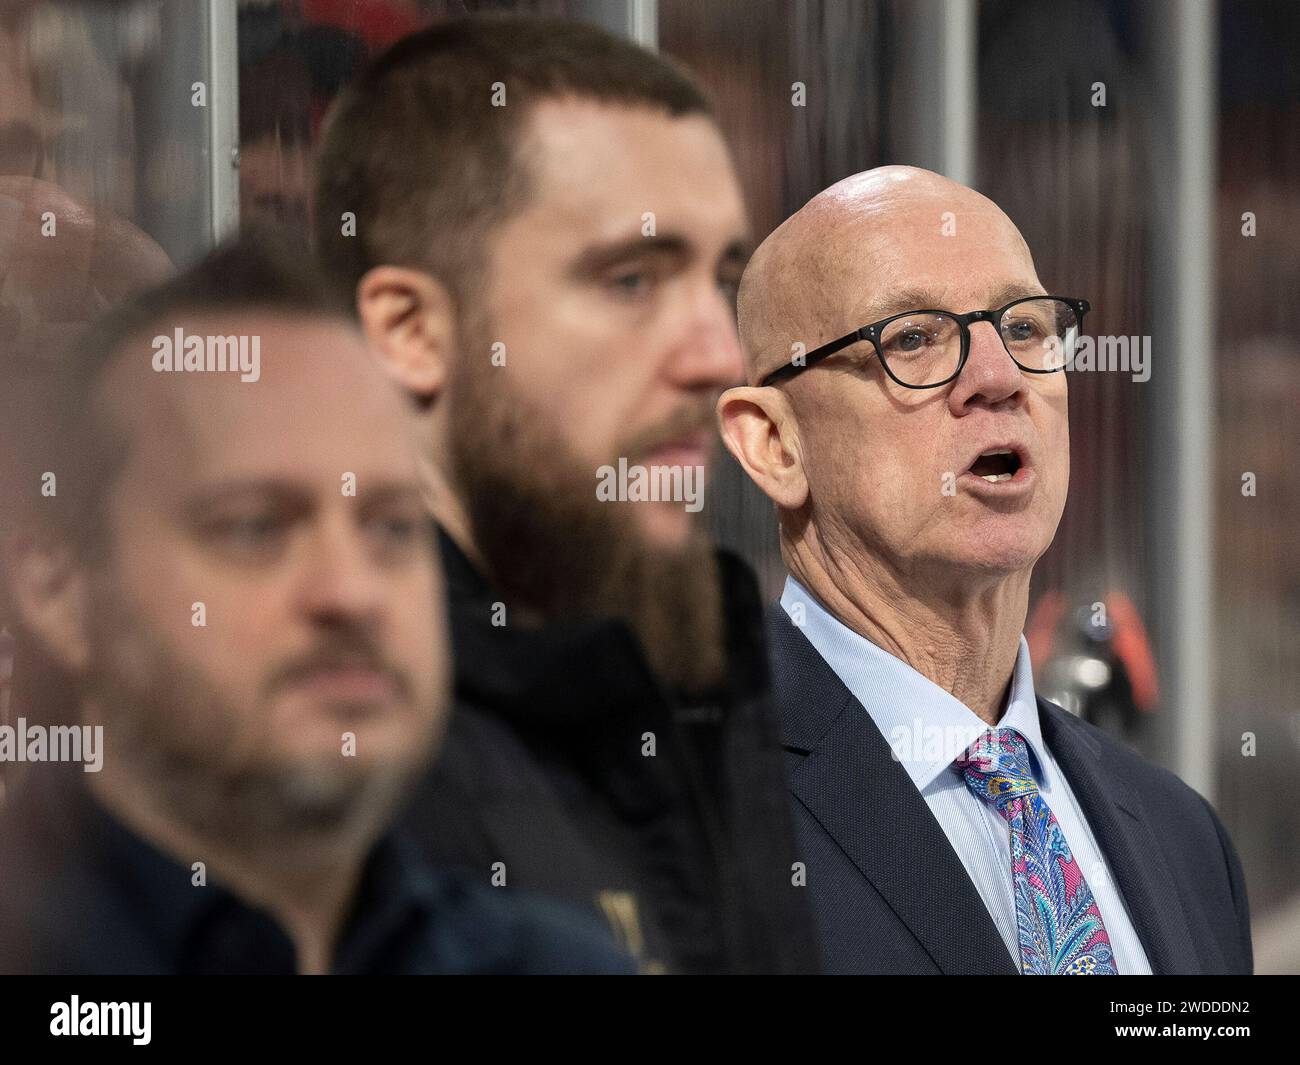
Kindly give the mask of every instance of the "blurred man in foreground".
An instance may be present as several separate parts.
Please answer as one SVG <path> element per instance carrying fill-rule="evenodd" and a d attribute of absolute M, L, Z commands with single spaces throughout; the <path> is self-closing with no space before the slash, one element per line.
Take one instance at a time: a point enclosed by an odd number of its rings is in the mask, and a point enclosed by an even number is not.
<path fill-rule="evenodd" d="M 24 530 L 9 540 L 13 594 L 22 623 L 75 680 L 80 700 L 57 729 L 27 726 L 0 741 L 27 763 L 0 827 L 0 969 L 59 973 L 628 971 L 599 926 L 431 873 L 387 827 L 412 781 L 425 767 L 442 733 L 448 680 L 440 581 L 403 410 L 351 325 L 321 294 L 319 279 L 279 260 L 269 248 L 235 246 L 115 312 L 70 356 L 60 388 L 50 395 L 40 475 L 32 471 Z"/>
<path fill-rule="evenodd" d="M 1066 371 L 1082 346 L 1086 301 L 1045 293 L 1024 240 L 1009 218 L 987 198 L 938 175 L 908 167 L 885 167 L 845 179 L 817 196 L 765 240 L 747 270 L 740 292 L 740 319 L 751 385 L 726 392 L 718 404 L 726 444 L 778 510 L 783 558 L 792 573 L 771 624 L 776 681 L 800 842 L 828 969 L 841 972 L 1087 974 L 1251 971 L 1249 912 L 1240 862 L 1212 807 L 1173 775 L 1147 763 L 1116 739 L 1035 695 L 1024 628 L 1032 568 L 1052 542 L 1066 499 L 1070 471 Z"/>
<path fill-rule="evenodd" d="M 759 600 L 752 576 L 733 556 L 716 554 L 697 519 L 713 436 L 712 402 L 743 371 L 731 298 L 746 256 L 747 220 L 727 147 L 698 88 L 668 63 L 599 29 L 547 19 L 484 19 L 445 24 L 400 41 L 343 93 L 329 121 L 318 170 L 315 235 L 323 258 L 356 302 L 365 332 L 418 411 L 427 495 L 448 569 L 457 703 L 444 762 L 410 815 L 435 855 L 502 883 L 547 891 L 601 911 L 648 967 L 691 972 L 803 970 L 815 965 L 791 842 L 769 702 Z"/>

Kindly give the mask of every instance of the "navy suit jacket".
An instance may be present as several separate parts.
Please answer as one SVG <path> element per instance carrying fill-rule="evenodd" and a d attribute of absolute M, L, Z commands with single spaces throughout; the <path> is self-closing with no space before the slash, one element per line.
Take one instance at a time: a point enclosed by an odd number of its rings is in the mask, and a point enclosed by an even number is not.
<path fill-rule="evenodd" d="M 947 974 L 1016 974 L 1018 970 L 981 897 L 937 820 L 868 713 L 779 606 L 769 619 L 776 696 L 797 833 L 798 859 L 804 862 L 825 971 L 837 973 Z M 1039 697 L 1042 736 L 1067 777 L 1127 904 L 1153 974 L 1251 973 L 1253 965 L 1248 903 L 1241 865 L 1225 829 L 1209 803 L 1170 772 L 1148 763 L 1117 739 Z"/>

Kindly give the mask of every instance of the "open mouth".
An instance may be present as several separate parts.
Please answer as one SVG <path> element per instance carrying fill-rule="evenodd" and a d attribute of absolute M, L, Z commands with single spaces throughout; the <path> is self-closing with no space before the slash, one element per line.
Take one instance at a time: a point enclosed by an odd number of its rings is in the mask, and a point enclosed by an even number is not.
<path fill-rule="evenodd" d="M 1015 451 L 1007 449 L 990 451 L 980 455 L 970 469 L 971 473 L 993 483 L 1011 480 L 1023 465 L 1019 456 Z"/>

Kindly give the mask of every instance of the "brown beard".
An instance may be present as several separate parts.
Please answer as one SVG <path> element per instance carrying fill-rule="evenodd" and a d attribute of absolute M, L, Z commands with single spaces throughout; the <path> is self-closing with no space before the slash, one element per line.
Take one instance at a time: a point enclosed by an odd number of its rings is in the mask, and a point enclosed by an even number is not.
<path fill-rule="evenodd" d="M 476 548 L 495 588 L 508 602 L 548 618 L 607 617 L 624 619 L 637 637 L 652 669 L 665 683 L 685 694 L 697 694 L 716 686 L 723 677 L 726 661 L 719 572 L 708 535 L 697 525 L 682 548 L 667 550 L 647 544 L 632 507 L 663 504 L 599 501 L 596 496 L 596 472 L 577 458 L 544 407 L 513 393 L 499 367 L 463 361 L 449 393 L 450 478 L 467 514 Z M 700 420 L 694 411 L 627 442 L 621 452 L 633 462 L 646 446 Z M 487 343 L 464 350 L 490 350 Z"/>

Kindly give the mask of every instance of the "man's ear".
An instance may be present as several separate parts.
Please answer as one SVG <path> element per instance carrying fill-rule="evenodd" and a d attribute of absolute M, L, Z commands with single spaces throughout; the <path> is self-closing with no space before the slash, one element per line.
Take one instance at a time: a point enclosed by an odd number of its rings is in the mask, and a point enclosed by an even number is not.
<path fill-rule="evenodd" d="M 79 674 L 87 668 L 90 657 L 86 571 L 70 547 L 58 539 L 41 535 L 32 530 L 23 530 L 4 541 L 6 569 L 17 617 L 23 628 L 34 636 L 49 657 L 69 673 Z"/>
<path fill-rule="evenodd" d="M 455 305 L 447 288 L 434 278 L 418 270 L 393 266 L 378 266 L 367 272 L 357 285 L 357 307 L 363 333 L 380 356 L 382 363 L 403 390 L 424 401 L 435 399 L 445 384 L 457 340 Z"/>
<path fill-rule="evenodd" d="M 743 386 L 727 390 L 719 398 L 716 408 L 721 436 L 727 448 L 761 490 L 781 509 L 798 510 L 806 503 L 809 491 L 800 453 L 800 443 L 794 417 L 783 395 L 777 390 L 766 387 Z"/>

